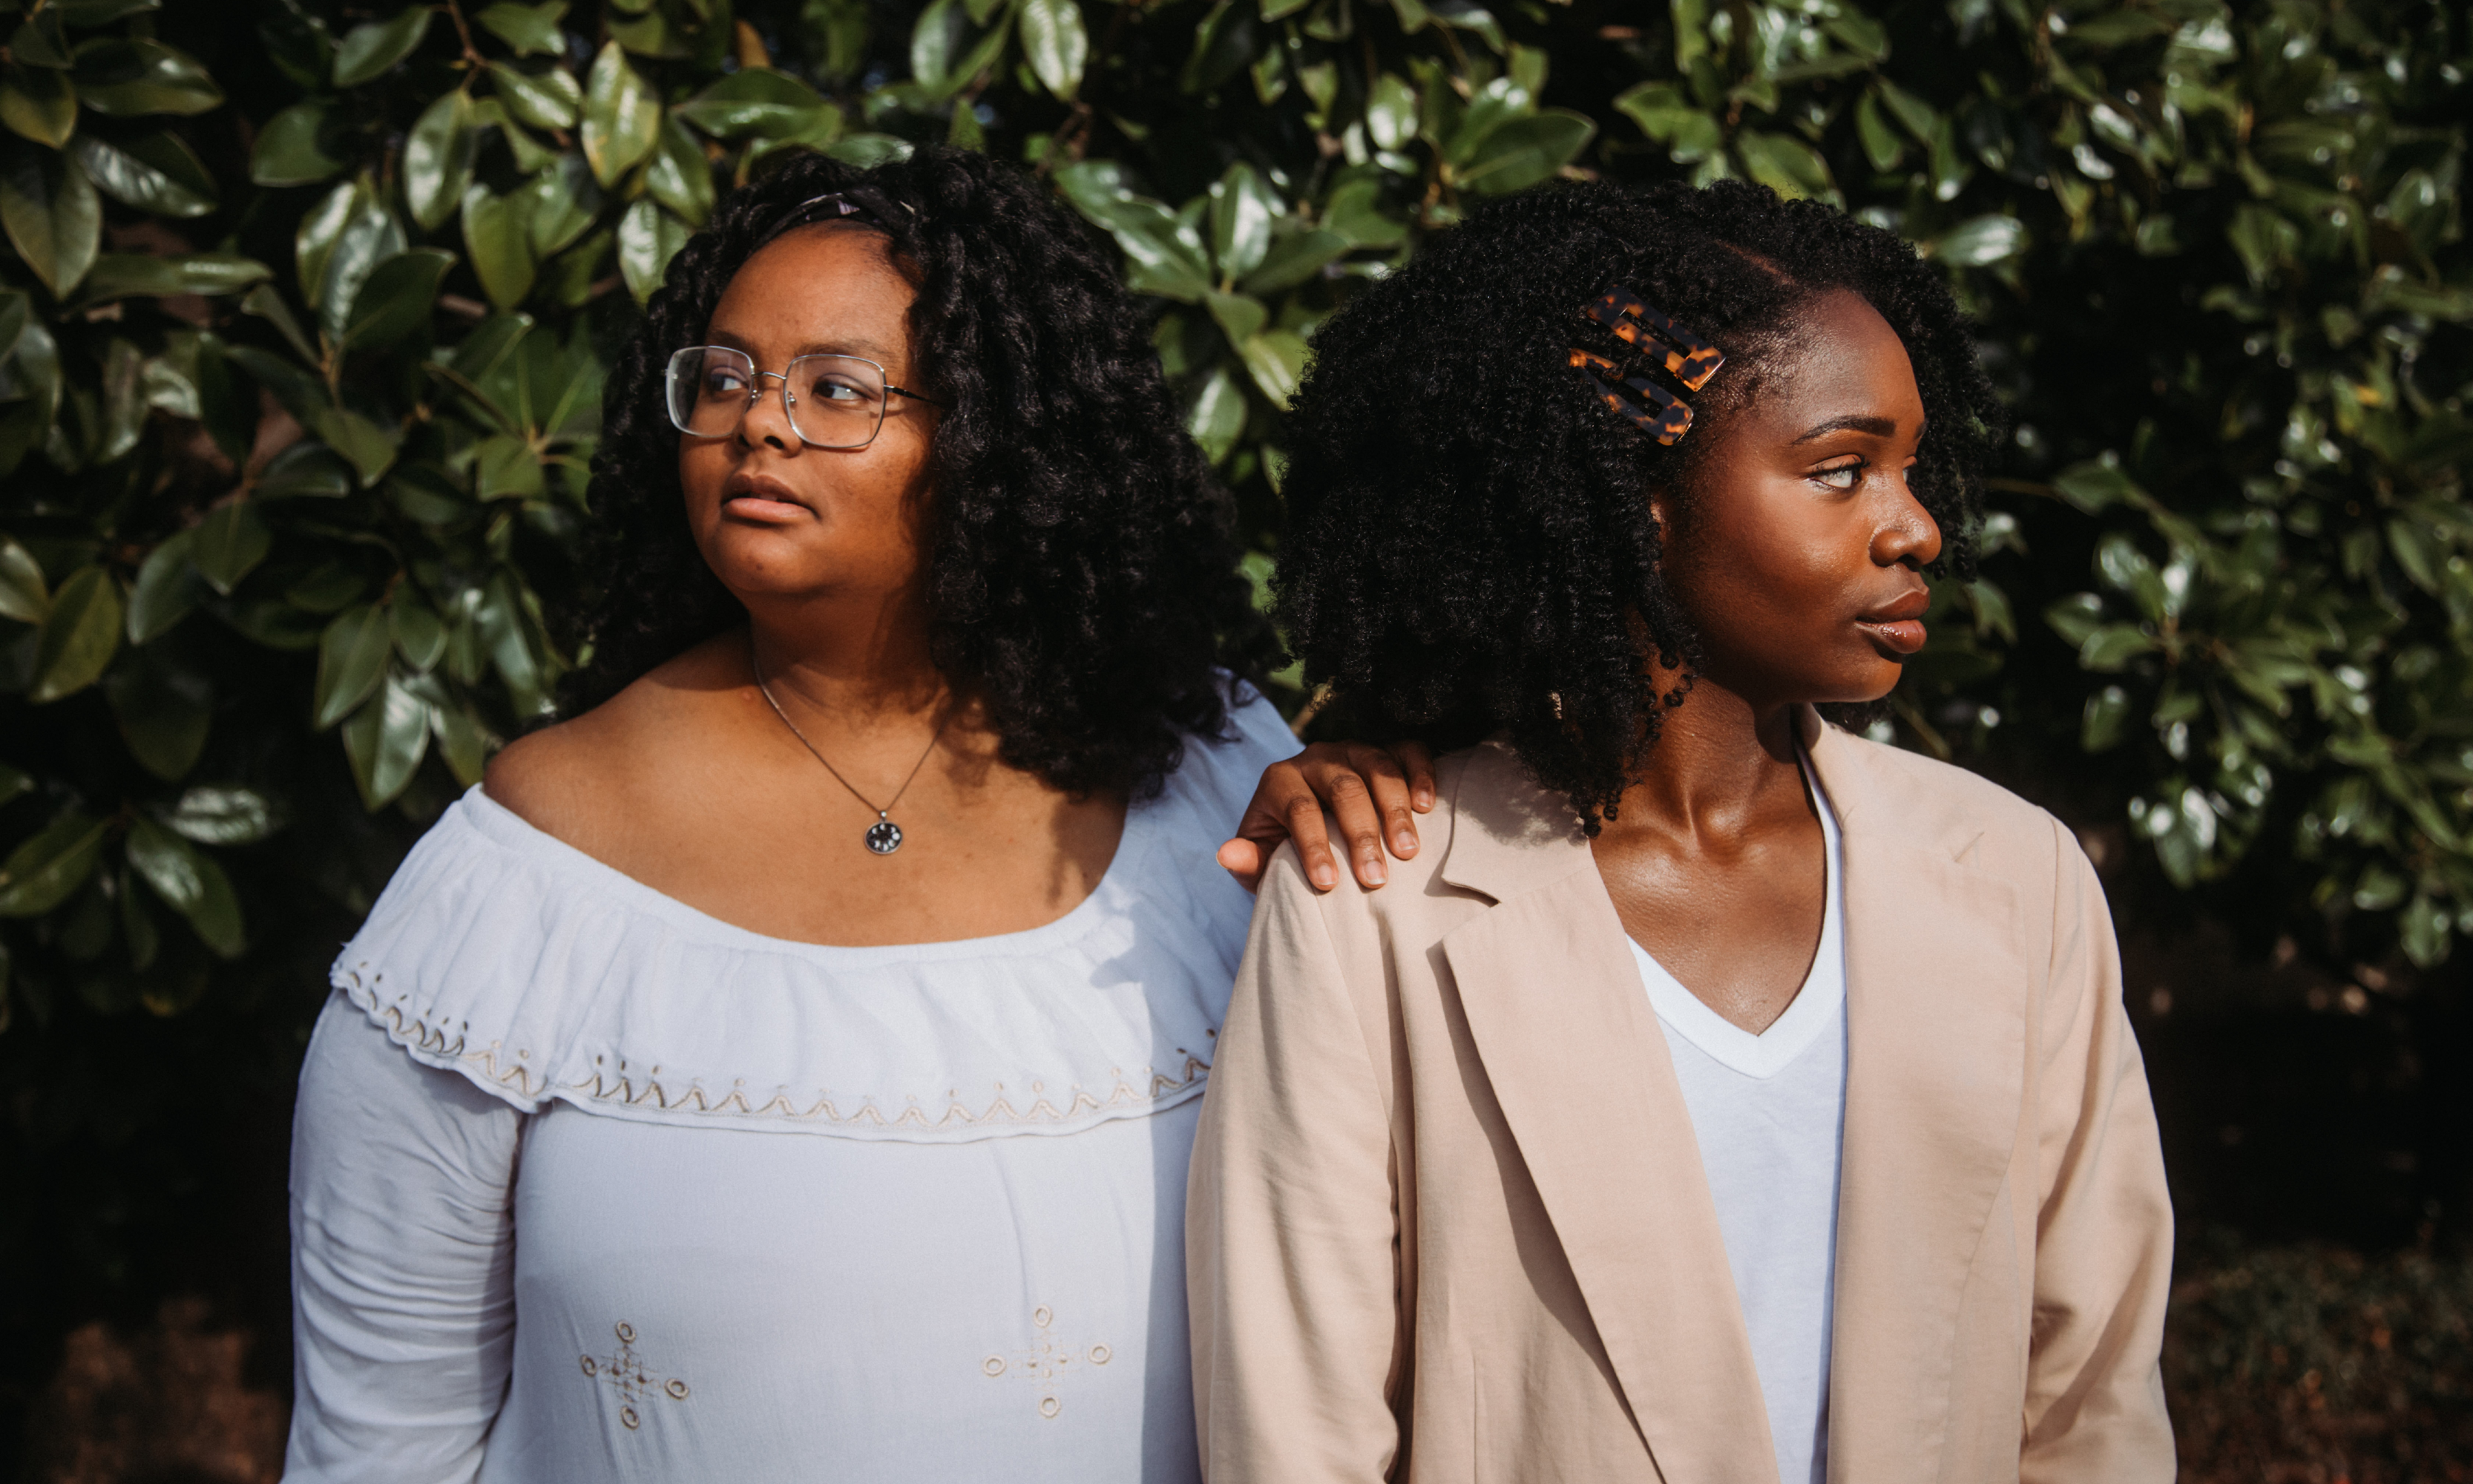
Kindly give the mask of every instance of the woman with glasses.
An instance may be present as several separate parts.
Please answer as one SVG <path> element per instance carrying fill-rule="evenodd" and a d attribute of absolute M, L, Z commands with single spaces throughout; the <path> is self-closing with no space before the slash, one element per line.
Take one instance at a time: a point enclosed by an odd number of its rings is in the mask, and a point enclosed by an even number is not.
<path fill-rule="evenodd" d="M 1188 1150 L 1252 901 L 1212 861 L 1262 770 L 1296 745 L 1253 685 L 1275 646 L 1238 571 L 1228 506 L 1183 430 L 1137 311 L 1088 232 L 1032 181 L 979 156 L 928 148 L 870 171 L 802 157 L 737 194 L 678 256 L 611 379 L 592 488 L 600 592 L 559 721 L 514 743 L 419 845 L 338 964 L 302 1077 L 293 1164 L 299 1385 L 288 1469 L 294 1479 L 1186 1480 L 1197 1477 L 1180 1244 Z"/>

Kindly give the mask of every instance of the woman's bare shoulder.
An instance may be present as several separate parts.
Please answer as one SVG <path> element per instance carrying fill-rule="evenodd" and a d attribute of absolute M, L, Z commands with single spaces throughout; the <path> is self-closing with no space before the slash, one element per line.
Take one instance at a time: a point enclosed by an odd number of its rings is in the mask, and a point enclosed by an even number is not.
<path fill-rule="evenodd" d="M 702 643 L 640 677 L 597 707 L 525 733 L 498 752 L 486 768 L 483 788 L 489 798 L 544 832 L 595 855 L 621 831 L 641 828 L 649 804 L 675 791 L 682 767 L 708 751 L 726 728 L 721 698 L 746 683 L 741 646 L 725 636 Z"/>

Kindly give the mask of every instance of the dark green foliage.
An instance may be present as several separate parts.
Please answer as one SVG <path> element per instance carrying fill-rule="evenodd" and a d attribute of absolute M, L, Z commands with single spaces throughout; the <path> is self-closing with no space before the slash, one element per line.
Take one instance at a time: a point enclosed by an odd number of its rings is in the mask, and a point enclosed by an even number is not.
<path fill-rule="evenodd" d="M 0 0 L 0 1263 L 142 1285 L 180 1261 L 204 1153 L 250 1096 L 280 1100 L 324 967 L 409 841 L 573 664 L 544 616 L 572 603 L 603 357 L 716 196 L 793 150 L 871 161 L 930 137 L 983 147 L 1035 168 L 1120 247 L 1196 437 L 1245 506 L 1259 580 L 1276 555 L 1282 410 L 1321 318 L 1476 201 L 1576 173 L 1637 180 L 1738 176 L 1837 202 L 1908 235 L 1954 275 L 2016 414 L 1978 584 L 1950 591 L 1897 711 L 1902 739 L 1980 764 L 2093 827 L 2122 821 L 2142 843 L 2149 914 L 2211 912 L 2325 962 L 2441 961 L 2473 922 L 2473 565 L 2458 463 L 2472 445 L 2473 280 L 2459 210 L 2472 60 L 2459 0 L 1797 0 L 1793 3 L 1409 0 Z M 18 1334 L 43 1302 L 19 1289 L 3 1323 Z"/>

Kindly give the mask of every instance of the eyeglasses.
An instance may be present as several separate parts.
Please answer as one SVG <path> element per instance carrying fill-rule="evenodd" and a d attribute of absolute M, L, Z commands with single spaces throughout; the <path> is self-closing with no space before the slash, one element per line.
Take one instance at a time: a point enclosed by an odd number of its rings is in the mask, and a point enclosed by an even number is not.
<path fill-rule="evenodd" d="M 807 444 L 828 449 L 854 449 L 870 444 L 880 429 L 889 396 L 897 395 L 941 407 L 931 398 L 888 383 L 883 367 L 873 360 L 839 354 L 812 354 L 792 359 L 785 372 L 760 371 L 747 353 L 728 347 L 687 347 L 674 353 L 666 371 L 666 404 L 673 424 L 688 436 L 716 439 L 732 436 L 762 393 L 761 379 L 768 376 L 780 380 L 785 413 L 795 433 Z"/>

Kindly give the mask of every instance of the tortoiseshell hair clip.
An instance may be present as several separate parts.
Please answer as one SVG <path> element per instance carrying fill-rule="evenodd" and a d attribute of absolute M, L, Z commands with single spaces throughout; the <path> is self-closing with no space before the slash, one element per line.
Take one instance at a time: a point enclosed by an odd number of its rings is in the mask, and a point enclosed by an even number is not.
<path fill-rule="evenodd" d="M 1583 313 L 1670 375 L 1687 392 L 1699 392 L 1724 364 L 1724 356 L 1715 346 L 1696 337 L 1620 285 L 1586 306 Z M 1575 347 L 1570 349 L 1568 365 L 1580 371 L 1606 404 L 1664 445 L 1673 445 L 1691 429 L 1693 408 L 1645 374 L 1628 375 L 1612 360 Z"/>

